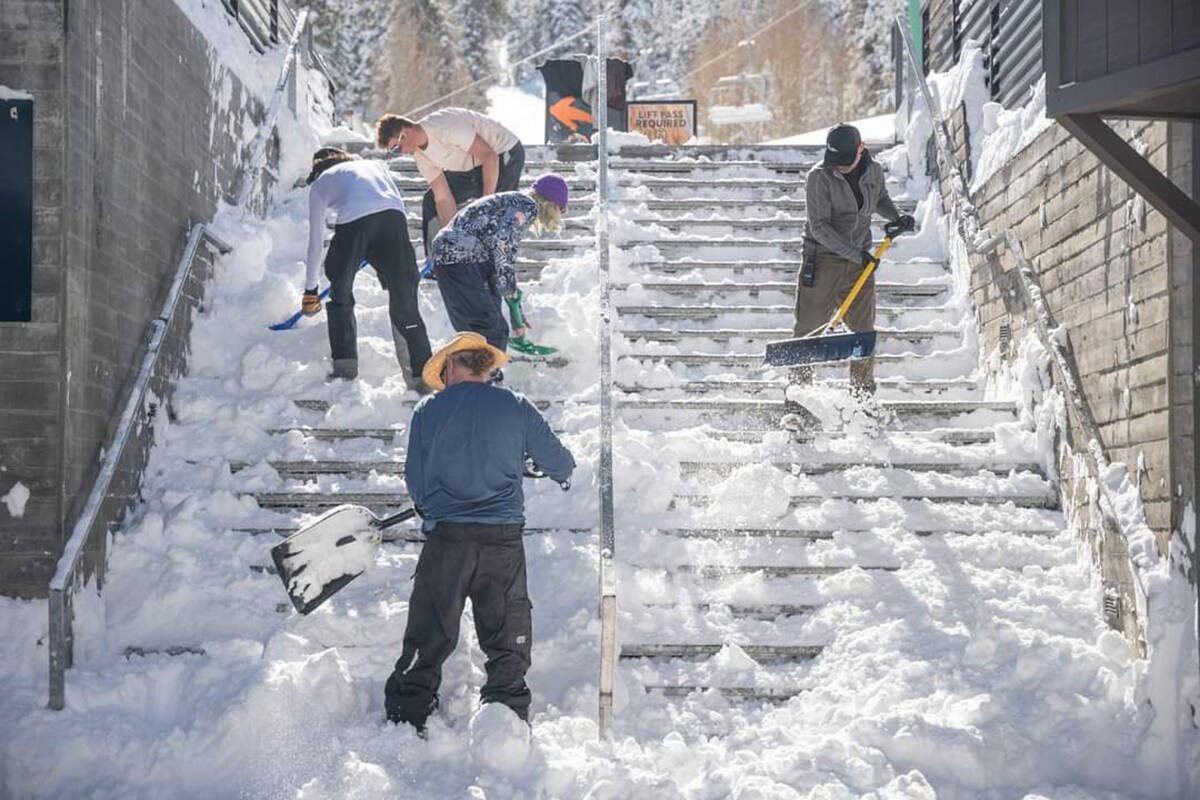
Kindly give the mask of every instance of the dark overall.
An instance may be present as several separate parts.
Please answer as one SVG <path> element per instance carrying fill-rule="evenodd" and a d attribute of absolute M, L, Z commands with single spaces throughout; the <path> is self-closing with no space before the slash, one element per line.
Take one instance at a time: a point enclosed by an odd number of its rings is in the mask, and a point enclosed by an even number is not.
<path fill-rule="evenodd" d="M 385 704 L 388 720 L 424 727 L 427 717 L 437 708 L 442 666 L 457 646 L 460 619 L 467 599 L 471 600 L 476 631 L 485 656 L 487 680 L 481 692 L 482 703 L 502 702 L 527 721 L 531 694 L 524 677 L 530 666 L 532 633 L 531 608 L 526 586 L 526 567 L 521 525 L 439 522 L 435 530 L 429 533 L 418 561 L 401 655 L 385 687 Z"/>
<path fill-rule="evenodd" d="M 357 372 L 357 333 L 353 284 L 360 264 L 364 259 L 374 268 L 381 284 L 389 296 L 389 312 L 398 359 L 406 378 L 419 376 L 432 351 L 418 307 L 418 287 L 419 275 L 404 213 L 398 210 L 385 210 L 337 226 L 324 261 L 324 271 L 332 289 L 326 306 L 329 341 L 336 372 L 340 365 L 351 366 Z"/>

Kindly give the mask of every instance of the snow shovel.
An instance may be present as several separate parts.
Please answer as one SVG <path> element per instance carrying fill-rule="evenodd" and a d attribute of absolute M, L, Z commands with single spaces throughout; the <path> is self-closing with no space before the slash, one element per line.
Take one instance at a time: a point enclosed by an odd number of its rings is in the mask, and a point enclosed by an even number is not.
<path fill-rule="evenodd" d="M 334 508 L 272 548 L 271 554 L 278 573 L 295 608 L 302 614 L 307 615 L 372 565 L 384 529 L 417 516 L 415 506 L 381 519 L 364 506 L 347 504 Z"/>
<path fill-rule="evenodd" d="M 846 327 L 843 318 L 891 244 L 893 236 L 901 231 L 890 222 L 885 228 L 885 237 L 875 252 L 873 260 L 864 268 L 853 287 L 828 323 L 801 337 L 767 343 L 764 360 L 767 365 L 780 366 L 790 366 L 866 358 L 873 354 L 876 342 L 876 331 L 853 332 Z"/>
<path fill-rule="evenodd" d="M 538 345 L 528 341 L 524 336 L 513 336 L 508 341 L 508 345 L 518 352 L 525 354 L 543 356 L 558 352 L 556 348 Z M 522 291 L 518 289 L 515 297 L 506 297 L 505 300 L 508 306 L 513 329 L 526 327 L 524 315 L 520 303 L 524 296 Z"/>
<path fill-rule="evenodd" d="M 303 315 L 303 311 L 298 311 L 279 323 L 269 325 L 269 330 L 276 331 L 291 330 L 296 326 Z M 324 302 L 330 293 L 331 287 L 327 287 L 319 293 L 318 300 Z M 368 262 L 364 260 L 359 265 L 360 270 L 368 265 Z"/>

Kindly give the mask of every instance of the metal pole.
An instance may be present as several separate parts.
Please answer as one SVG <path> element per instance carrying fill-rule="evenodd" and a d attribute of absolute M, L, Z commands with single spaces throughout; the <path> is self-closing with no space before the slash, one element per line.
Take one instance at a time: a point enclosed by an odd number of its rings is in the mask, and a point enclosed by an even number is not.
<path fill-rule="evenodd" d="M 607 737 L 611 731 L 613 715 L 613 693 L 616 647 L 616 587 L 614 562 L 615 542 L 613 499 L 613 474 L 612 435 L 613 424 L 611 350 L 612 320 L 609 281 L 609 256 L 607 219 L 608 203 L 607 104 L 607 51 L 605 37 L 605 3 L 601 2 L 597 22 L 596 56 L 598 81 L 595 115 L 597 122 L 597 190 L 599 209 L 597 228 L 597 245 L 601 304 L 600 325 L 600 393 L 601 415 L 599 474 L 600 508 L 600 549 L 599 577 L 601 627 L 601 640 L 598 720 L 600 737 Z"/>

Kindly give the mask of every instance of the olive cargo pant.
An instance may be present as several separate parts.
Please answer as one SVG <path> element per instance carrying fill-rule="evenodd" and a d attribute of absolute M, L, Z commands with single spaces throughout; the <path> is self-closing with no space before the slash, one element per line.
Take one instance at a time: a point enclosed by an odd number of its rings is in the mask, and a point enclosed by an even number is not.
<path fill-rule="evenodd" d="M 797 275 L 794 336 L 804 336 L 827 323 L 851 290 L 864 267 L 859 263 L 831 255 L 817 255 L 816 260 L 814 282 L 812 286 L 804 286 Z M 854 332 L 875 330 L 876 305 L 875 300 L 875 277 L 873 273 L 861 290 L 844 317 L 845 324 Z M 850 382 L 852 390 L 873 394 L 875 390 L 874 373 L 874 356 L 850 361 Z M 814 368 L 806 366 L 793 370 L 795 379 L 801 382 L 811 382 Z"/>

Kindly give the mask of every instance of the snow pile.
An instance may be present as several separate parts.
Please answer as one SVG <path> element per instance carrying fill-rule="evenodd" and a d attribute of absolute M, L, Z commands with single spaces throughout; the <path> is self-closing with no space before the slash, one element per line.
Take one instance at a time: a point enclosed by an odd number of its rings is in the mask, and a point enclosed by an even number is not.
<path fill-rule="evenodd" d="M 34 100 L 33 95 L 27 91 L 20 89 L 16 89 L 0 84 L 0 100 Z"/>
<path fill-rule="evenodd" d="M 1045 114 L 1045 76 L 1043 75 L 1033 89 L 1031 99 L 1025 105 L 1008 111 L 996 102 L 985 102 L 981 108 L 983 139 L 978 157 L 973 162 L 972 191 L 976 191 L 997 171 L 1045 130 L 1055 123 Z"/>
<path fill-rule="evenodd" d="M 22 482 L 17 481 L 9 490 L 6 494 L 0 497 L 0 502 L 4 503 L 10 515 L 14 517 L 23 517 L 26 504 L 30 498 L 31 492 Z"/>

